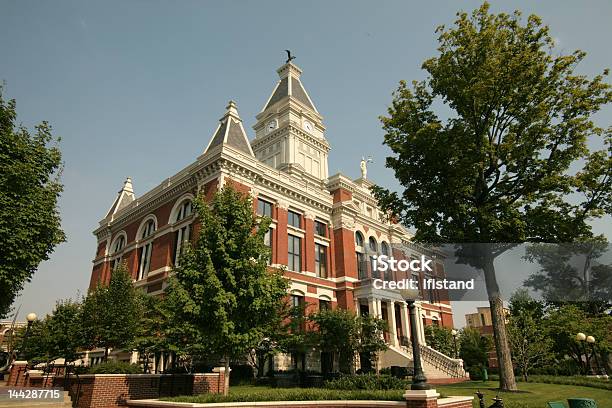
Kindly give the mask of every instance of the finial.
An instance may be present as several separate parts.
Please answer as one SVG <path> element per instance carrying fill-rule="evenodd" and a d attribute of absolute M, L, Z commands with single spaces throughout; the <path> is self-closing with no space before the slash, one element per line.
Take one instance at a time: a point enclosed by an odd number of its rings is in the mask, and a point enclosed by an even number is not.
<path fill-rule="evenodd" d="M 290 63 L 292 60 L 296 58 L 296 57 L 291 55 L 291 51 L 289 50 L 285 50 L 285 51 L 287 54 L 287 58 L 286 63 Z"/>
<path fill-rule="evenodd" d="M 238 116 L 237 105 L 233 100 L 228 101 L 228 105 L 226 107 L 227 112 L 233 114 L 233 115 Z"/>
<path fill-rule="evenodd" d="M 126 179 L 122 190 L 128 192 L 133 193 L 132 179 L 128 176 Z"/>

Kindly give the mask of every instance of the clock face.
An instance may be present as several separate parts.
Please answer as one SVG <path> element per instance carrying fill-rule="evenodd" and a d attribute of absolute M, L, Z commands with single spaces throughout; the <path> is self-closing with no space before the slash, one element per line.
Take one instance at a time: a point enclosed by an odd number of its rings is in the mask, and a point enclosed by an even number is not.
<path fill-rule="evenodd" d="M 270 121 L 269 121 L 266 127 L 267 131 L 270 132 L 277 128 L 277 122 L 276 120 L 272 120 Z"/>
<path fill-rule="evenodd" d="M 312 123 L 308 121 L 304 121 L 303 124 L 303 129 L 307 131 L 308 132 L 312 132 L 314 128 Z"/>

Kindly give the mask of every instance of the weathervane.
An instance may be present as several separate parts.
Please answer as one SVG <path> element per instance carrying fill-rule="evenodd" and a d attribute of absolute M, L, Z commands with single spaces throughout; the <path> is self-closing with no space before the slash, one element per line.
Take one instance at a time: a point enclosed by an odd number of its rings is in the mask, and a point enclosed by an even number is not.
<path fill-rule="evenodd" d="M 288 59 L 287 57 L 286 63 L 290 63 L 292 60 L 296 58 L 296 57 L 291 55 L 291 51 L 289 50 L 285 50 L 287 54 Z"/>
<path fill-rule="evenodd" d="M 361 171 L 362 179 L 367 179 L 367 163 L 374 163 L 374 162 L 371 156 L 368 156 L 366 160 L 366 158 L 362 156 L 361 162 L 360 163 L 360 167 Z"/>

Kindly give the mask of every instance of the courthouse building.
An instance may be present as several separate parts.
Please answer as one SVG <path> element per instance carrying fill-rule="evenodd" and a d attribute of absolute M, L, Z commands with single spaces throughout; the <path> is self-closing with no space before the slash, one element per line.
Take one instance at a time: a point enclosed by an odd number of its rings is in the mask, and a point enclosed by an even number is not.
<path fill-rule="evenodd" d="M 257 214 L 269 216 L 274 220 L 265 239 L 272 250 L 271 267 L 284 266 L 291 283 L 289 293 L 294 304 L 307 304 L 307 311 L 337 307 L 377 316 L 387 321 L 389 329 L 385 337 L 391 348 L 380 356 L 379 367 L 410 364 L 411 352 L 408 346 L 409 329 L 406 303 L 396 291 L 376 290 L 371 283 L 376 274 L 371 267 L 371 256 L 378 254 L 391 255 L 398 245 L 403 245 L 409 257 L 420 258 L 423 254 L 434 259 L 434 273 L 419 278 L 437 279 L 445 277 L 439 255 L 410 242 L 411 236 L 402 225 L 389 221 L 370 192 L 371 183 L 367 178 L 366 160 L 361 161 L 361 178 L 354 180 L 342 174 L 328 175 L 328 159 L 331 147 L 327 139 L 323 117 L 309 96 L 300 79 L 302 71 L 291 61 L 276 70 L 280 77 L 253 124 L 254 138 L 249 138 L 234 102 L 230 101 L 216 128 L 212 124 L 210 141 L 195 161 L 151 190 L 137 198 L 129 177 L 108 212 L 94 232 L 97 238 L 97 252 L 94 260 L 90 286 L 109 281 L 112 268 L 125 261 L 136 286 L 151 294 L 161 294 L 184 241 L 191 237 L 195 219 L 191 202 L 198 194 L 210 199 L 221 186 L 229 183 L 252 196 Z M 443 378 L 463 375 L 460 363 L 426 346 L 423 326 L 431 324 L 453 327 L 452 309 L 444 294 L 434 290 L 422 292 L 423 300 L 418 303 L 418 325 L 425 367 L 430 376 Z M 313 351 L 307 358 L 307 369 L 317 371 L 331 371 L 334 364 Z M 280 355 L 275 360 L 274 369 L 290 369 L 290 357 Z"/>

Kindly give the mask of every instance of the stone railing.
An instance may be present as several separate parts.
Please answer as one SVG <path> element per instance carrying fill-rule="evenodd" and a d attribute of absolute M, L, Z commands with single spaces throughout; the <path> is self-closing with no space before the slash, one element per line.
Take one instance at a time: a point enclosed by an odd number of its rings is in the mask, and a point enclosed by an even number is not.
<path fill-rule="evenodd" d="M 467 375 L 464 369 L 462 360 L 458 359 L 454 359 L 428 346 L 420 344 L 420 349 L 421 359 L 428 364 L 445 373 L 454 378 L 463 378 Z M 402 345 L 404 349 L 411 358 L 413 357 L 412 348 L 409 341 L 402 341 Z"/>

